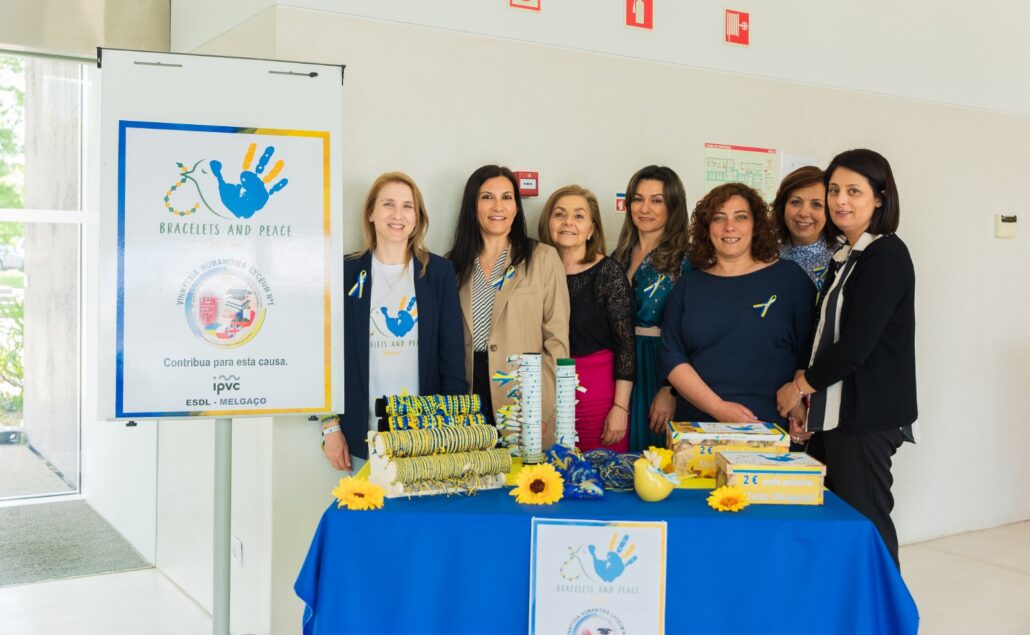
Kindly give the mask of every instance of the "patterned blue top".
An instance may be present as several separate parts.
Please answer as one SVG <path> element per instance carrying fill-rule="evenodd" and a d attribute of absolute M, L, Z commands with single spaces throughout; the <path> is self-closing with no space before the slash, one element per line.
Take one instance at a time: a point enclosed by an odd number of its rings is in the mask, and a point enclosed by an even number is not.
<path fill-rule="evenodd" d="M 662 326 L 664 307 L 667 299 L 679 277 L 670 277 L 655 270 L 651 263 L 651 252 L 644 257 L 633 276 L 632 281 L 634 296 L 635 326 L 644 327 Z M 680 272 L 680 276 L 691 271 L 689 259 L 684 256 Z"/>
<path fill-rule="evenodd" d="M 796 246 L 788 244 L 781 247 L 780 254 L 781 259 L 793 261 L 802 268 L 816 286 L 817 291 L 822 291 L 829 263 L 836 247 L 831 247 L 822 239 L 808 245 Z"/>

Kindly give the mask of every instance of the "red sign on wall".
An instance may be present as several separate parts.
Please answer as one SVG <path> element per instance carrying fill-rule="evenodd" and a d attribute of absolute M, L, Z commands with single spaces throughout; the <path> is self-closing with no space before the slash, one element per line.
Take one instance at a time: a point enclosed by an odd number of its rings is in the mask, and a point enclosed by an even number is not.
<path fill-rule="evenodd" d="M 526 9 L 536 11 L 541 11 L 541 0 L 509 0 L 509 7 L 514 8 Z"/>
<path fill-rule="evenodd" d="M 749 42 L 750 22 L 749 13 L 731 10 L 725 10 L 725 43 L 737 44 L 748 46 Z"/>
<path fill-rule="evenodd" d="M 651 30 L 653 29 L 653 0 L 626 0 L 626 26 Z"/>

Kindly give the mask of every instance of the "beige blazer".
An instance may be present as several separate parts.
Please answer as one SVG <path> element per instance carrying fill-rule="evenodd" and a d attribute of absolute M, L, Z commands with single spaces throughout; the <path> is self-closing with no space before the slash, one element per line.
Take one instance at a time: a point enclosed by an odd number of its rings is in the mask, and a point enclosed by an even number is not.
<path fill-rule="evenodd" d="M 528 271 L 524 262 L 516 268 L 514 277 L 506 281 L 494 297 L 491 331 L 488 347 L 489 369 L 490 375 L 499 370 L 508 371 L 515 367 L 506 361 L 508 355 L 539 351 L 542 355 L 543 384 L 542 389 L 542 411 L 545 424 L 544 447 L 549 447 L 553 442 L 555 386 L 555 359 L 569 357 L 569 336 L 570 304 L 565 272 L 556 250 L 548 245 L 536 244 Z M 472 277 L 458 290 L 464 322 L 467 379 L 471 388 L 473 367 Z M 511 385 L 501 386 L 491 381 L 492 404 L 495 410 L 511 402 L 507 395 Z M 502 271 L 506 271 L 511 258 L 505 261 Z"/>

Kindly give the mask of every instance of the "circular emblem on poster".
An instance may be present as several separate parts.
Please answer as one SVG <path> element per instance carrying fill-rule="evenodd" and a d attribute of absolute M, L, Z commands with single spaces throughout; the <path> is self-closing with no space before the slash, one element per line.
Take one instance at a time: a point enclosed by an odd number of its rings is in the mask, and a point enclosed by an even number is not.
<path fill-rule="evenodd" d="M 261 329 L 265 315 L 265 308 L 256 282 L 241 271 L 219 266 L 208 270 L 197 278 L 189 289 L 185 301 L 185 314 L 187 322 L 195 335 L 206 343 L 219 348 L 233 348 L 241 346 L 253 339 Z"/>

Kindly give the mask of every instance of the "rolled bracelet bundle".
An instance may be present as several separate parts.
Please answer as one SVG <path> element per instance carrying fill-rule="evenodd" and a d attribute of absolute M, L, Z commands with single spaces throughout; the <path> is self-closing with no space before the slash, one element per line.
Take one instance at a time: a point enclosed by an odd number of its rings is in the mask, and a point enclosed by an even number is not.
<path fill-rule="evenodd" d="M 498 437 L 496 427 L 484 425 L 471 425 L 467 426 L 432 428 L 428 429 L 402 430 L 375 433 L 372 438 L 372 444 L 376 455 L 402 458 L 454 452 L 464 452 L 490 449 L 496 445 Z"/>
<path fill-rule="evenodd" d="M 484 425 L 486 421 L 484 414 L 474 413 L 476 414 L 457 414 L 453 415 L 441 414 L 423 414 L 393 415 L 385 417 L 385 425 L 380 424 L 380 429 L 386 429 L 391 431 L 477 425 Z"/>
<path fill-rule="evenodd" d="M 418 481 L 462 478 L 471 475 L 497 474 L 511 470 L 511 457 L 506 449 L 494 449 L 483 451 L 461 452 L 448 454 L 391 459 L 386 467 L 387 475 L 391 482 L 411 483 Z"/>
<path fill-rule="evenodd" d="M 376 415 L 382 417 L 386 416 L 419 415 L 442 413 L 453 415 L 460 414 L 473 414 L 482 412 L 481 398 L 477 395 L 460 394 L 462 395 L 394 395 L 376 400 Z"/>
<path fill-rule="evenodd" d="M 404 489 L 409 495 L 414 494 L 428 493 L 432 494 L 441 493 L 441 490 L 448 492 L 463 492 L 469 494 L 473 494 L 482 489 L 494 489 L 502 485 L 504 480 L 502 476 L 495 474 L 482 475 L 478 474 L 471 474 L 458 478 L 432 479 L 414 481 L 404 484 Z"/>

